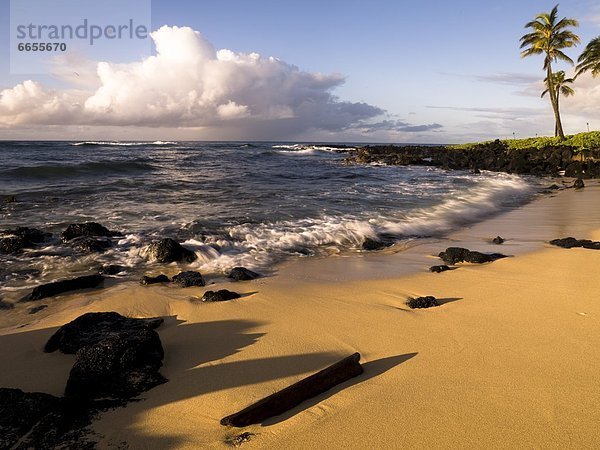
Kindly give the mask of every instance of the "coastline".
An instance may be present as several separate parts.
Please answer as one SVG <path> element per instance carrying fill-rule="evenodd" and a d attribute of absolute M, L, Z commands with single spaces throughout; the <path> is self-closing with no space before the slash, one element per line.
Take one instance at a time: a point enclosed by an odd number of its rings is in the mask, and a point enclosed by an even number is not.
<path fill-rule="evenodd" d="M 600 238 L 600 212 L 593 209 L 600 195 L 600 185 L 591 181 L 583 191 L 565 190 L 450 234 L 447 239 L 431 240 L 397 253 L 392 248 L 381 253 L 287 262 L 279 267 L 277 276 L 239 284 L 221 283 L 208 288 L 234 288 L 245 296 L 239 300 L 215 305 L 189 301 L 207 290 L 201 288 L 145 287 L 130 283 L 116 284 L 103 290 L 69 295 L 49 301 L 50 307 L 36 315 L 22 328 L 0 324 L 0 354 L 7 368 L 0 375 L 0 386 L 61 395 L 74 357 L 41 352 L 42 346 L 57 327 L 88 311 L 114 311 L 134 317 L 167 316 L 165 324 L 158 329 L 166 353 L 162 373 L 171 381 L 141 395 L 145 400 L 104 414 L 93 427 L 103 437 L 100 448 L 112 448 L 126 441 L 131 448 L 173 448 L 222 447 L 227 437 L 247 430 L 257 435 L 244 447 L 275 448 L 360 447 L 486 447 L 503 448 L 519 446 L 590 447 L 600 436 L 594 427 L 600 417 L 594 402 L 600 393 L 594 372 L 600 357 L 594 350 L 600 336 L 597 326 L 600 308 L 595 300 L 600 284 L 589 269 L 600 263 L 600 253 L 582 249 L 564 250 L 543 243 L 559 237 Z M 236 431 L 219 426 L 219 419 L 356 351 L 361 352 L 365 374 L 262 425 Z M 441 262 L 433 256 L 451 245 L 483 251 L 499 251 L 513 257 L 480 266 L 467 265 L 443 274 L 429 274 L 427 267 Z M 440 308 L 411 312 L 404 304 L 408 296 L 433 295 L 443 300 Z M 508 239 L 501 247 L 486 242 L 498 234 Z"/>

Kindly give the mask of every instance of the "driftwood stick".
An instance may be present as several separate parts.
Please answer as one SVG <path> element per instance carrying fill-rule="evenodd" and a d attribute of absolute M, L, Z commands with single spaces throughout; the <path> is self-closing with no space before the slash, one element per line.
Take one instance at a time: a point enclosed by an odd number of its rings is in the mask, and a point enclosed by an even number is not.
<path fill-rule="evenodd" d="M 271 417 L 279 415 L 291 409 L 306 400 L 316 396 L 330 389 L 335 386 L 363 373 L 363 368 L 360 364 L 360 354 L 356 353 L 284 389 L 260 400 L 244 409 L 236 413 L 223 418 L 220 423 L 226 426 L 242 427 L 259 423 Z"/>

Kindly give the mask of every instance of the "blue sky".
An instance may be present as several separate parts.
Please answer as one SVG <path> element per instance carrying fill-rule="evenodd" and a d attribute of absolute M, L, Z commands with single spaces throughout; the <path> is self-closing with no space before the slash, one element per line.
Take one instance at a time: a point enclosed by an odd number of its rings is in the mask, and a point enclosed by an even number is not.
<path fill-rule="evenodd" d="M 242 104 L 239 98 L 223 99 L 217 108 L 228 105 L 239 114 L 234 116 L 236 126 L 220 125 L 206 117 L 211 112 L 203 108 L 200 122 L 167 120 L 167 126 L 124 115 L 126 120 L 72 123 L 67 120 L 55 124 L 38 118 L 29 122 L 12 122 L 0 129 L 0 137 L 21 137 L 35 128 L 40 137 L 55 137 L 62 131 L 69 136 L 91 138 L 106 134 L 119 138 L 130 135 L 149 138 L 246 139 L 232 130 L 242 128 L 249 139 L 340 140 L 427 142 L 456 142 L 518 135 L 551 134 L 553 130 L 548 101 L 539 99 L 537 80 L 543 78 L 541 58 L 520 59 L 518 39 L 524 32 L 524 24 L 540 12 L 550 10 L 555 3 L 540 0 L 490 2 L 468 1 L 288 1 L 152 1 L 152 29 L 165 25 L 193 28 L 217 49 L 228 49 L 241 54 L 259 53 L 264 58 L 272 56 L 302 72 L 344 76 L 345 82 L 336 82 L 329 92 L 347 104 L 366 104 L 385 112 L 378 117 L 365 110 L 349 118 L 361 124 L 387 124 L 370 127 L 338 122 L 321 130 L 307 119 L 292 127 L 290 115 L 282 115 L 277 123 L 253 122 L 254 103 Z M 11 75 L 9 61 L 9 0 L 0 0 L 0 89 L 10 89 L 30 78 L 47 90 L 69 90 L 69 80 L 46 76 Z M 589 105 L 589 95 L 596 95 L 600 80 L 582 80 L 579 96 L 564 100 L 566 132 L 582 131 L 588 121 L 600 129 L 600 118 Z M 600 5 L 597 1 L 571 0 L 560 2 L 559 14 L 579 19 L 582 45 L 569 53 L 574 59 L 590 39 L 600 34 Z M 325 107 L 330 108 L 332 99 L 327 99 Z"/>

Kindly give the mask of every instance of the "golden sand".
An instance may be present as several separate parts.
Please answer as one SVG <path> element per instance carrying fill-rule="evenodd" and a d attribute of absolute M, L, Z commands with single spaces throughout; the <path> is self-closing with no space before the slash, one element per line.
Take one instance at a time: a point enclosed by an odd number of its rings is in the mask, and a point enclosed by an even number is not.
<path fill-rule="evenodd" d="M 126 282 L 102 290 L 49 299 L 47 309 L 30 317 L 23 306 L 2 314 L 0 345 L 0 386 L 61 395 L 74 356 L 42 353 L 42 347 L 50 335 L 61 325 L 88 311 L 114 311 L 133 317 L 165 316 L 165 324 L 158 329 L 166 353 L 162 372 L 170 381 L 143 394 L 143 401 L 106 413 L 94 425 L 102 448 L 114 448 L 126 441 L 132 449 L 227 447 L 226 440 L 246 430 L 256 435 L 243 448 L 593 448 L 600 442 L 600 387 L 598 371 L 600 367 L 600 252 L 582 249 L 565 250 L 544 244 L 547 239 L 569 236 L 600 239 L 600 186 L 593 185 L 582 191 L 566 191 L 461 231 L 444 240 L 434 240 L 397 253 L 297 261 L 283 265 L 276 276 L 245 283 L 214 285 L 208 289 L 224 287 L 247 295 L 238 300 L 208 305 L 198 301 L 205 288 L 145 287 Z M 238 430 L 220 426 L 220 419 L 358 350 L 366 373 L 266 423 Z M 514 256 L 481 266 L 467 265 L 443 274 L 430 274 L 426 267 L 442 263 L 432 255 L 452 245 L 483 251 L 498 251 Z M 408 296 L 435 295 L 443 306 L 426 310 L 410 310 L 404 305 Z M 502 247 L 489 244 L 488 240 L 499 234 L 509 239 Z"/>

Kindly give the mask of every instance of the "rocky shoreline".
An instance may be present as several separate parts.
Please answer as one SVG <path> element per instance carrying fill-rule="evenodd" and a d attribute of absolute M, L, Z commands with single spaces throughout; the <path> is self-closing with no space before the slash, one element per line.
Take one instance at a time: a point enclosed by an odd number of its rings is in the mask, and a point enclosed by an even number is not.
<path fill-rule="evenodd" d="M 102 288 L 106 277 L 112 277 L 130 281 L 132 276 L 128 276 L 128 268 L 113 264 L 105 264 L 88 270 L 80 276 L 36 284 L 28 294 L 13 302 L 0 298 L 0 310 L 9 310 L 14 308 L 17 303 L 32 303 L 75 291 Z M 119 232 L 109 230 L 97 222 L 73 223 L 59 235 L 64 245 L 74 246 L 77 251 L 76 256 L 83 257 L 92 253 L 100 253 L 115 245 L 108 237 L 121 236 Z M 43 248 L 53 237 L 52 233 L 29 227 L 19 227 L 15 229 L 0 230 L 0 255 L 21 255 L 24 251 L 33 250 L 32 258 L 39 253 L 34 252 Z M 161 264 L 178 263 L 186 264 L 195 261 L 198 257 L 194 251 L 181 245 L 177 240 L 170 238 L 162 238 L 148 243 L 148 251 L 146 257 L 149 262 Z M 185 270 L 171 277 L 164 274 L 157 276 L 143 275 L 139 282 L 144 286 L 162 283 L 171 283 L 181 287 L 204 286 L 208 283 L 199 271 Z M 220 274 L 235 282 L 253 280 L 263 275 L 242 267 L 234 267 L 227 273 Z M 225 301 L 240 297 L 237 293 L 226 291 L 220 291 L 202 299 L 202 301 Z M 48 306 L 46 304 L 29 309 L 29 314 L 35 314 Z M 32 278 L 39 280 L 40 271 L 31 271 Z M 97 242 L 106 242 L 106 248 L 96 246 Z M 84 239 L 87 243 L 83 248 L 80 244 Z"/>
<path fill-rule="evenodd" d="M 582 152 L 577 147 L 551 146 L 540 148 L 511 149 L 505 142 L 497 140 L 492 142 L 474 144 L 465 148 L 448 146 L 366 146 L 350 153 L 344 162 L 351 164 L 416 165 L 438 167 L 451 170 L 469 170 L 473 171 L 484 170 L 517 174 L 554 177 L 562 175 L 569 177 L 587 179 L 600 177 L 600 149 L 587 150 Z"/>

